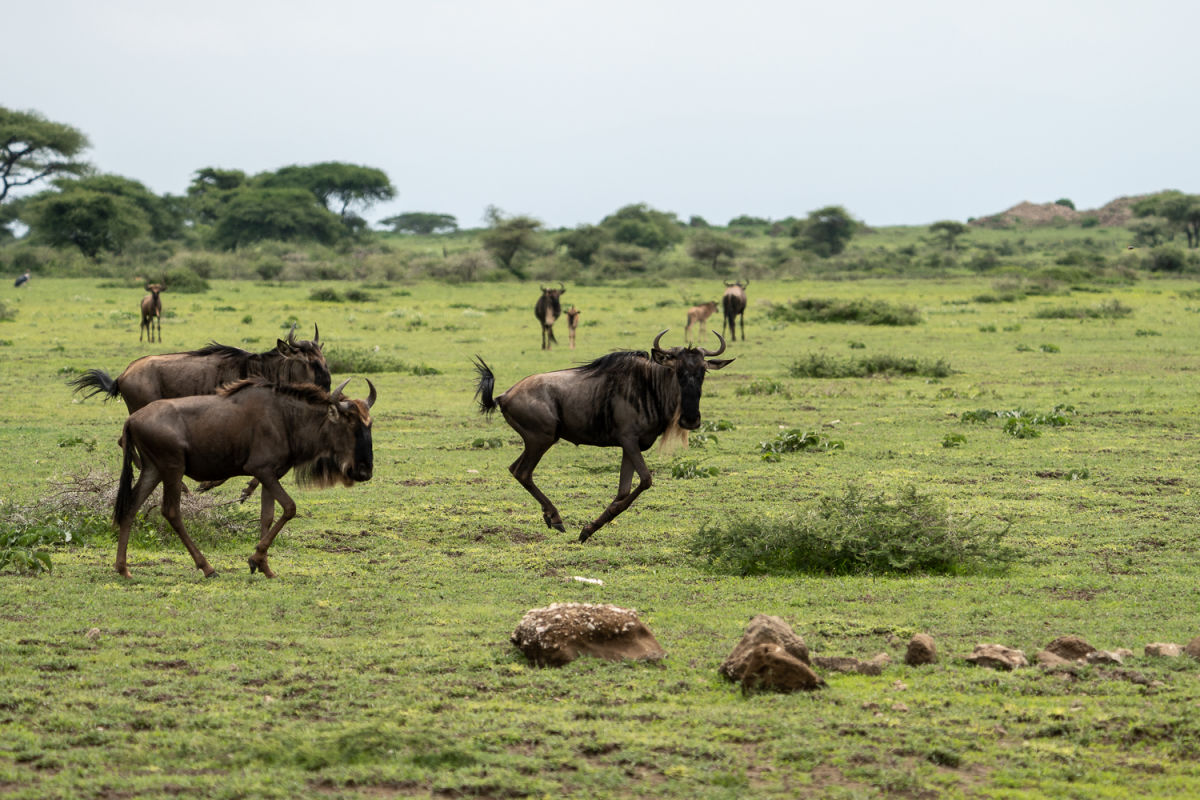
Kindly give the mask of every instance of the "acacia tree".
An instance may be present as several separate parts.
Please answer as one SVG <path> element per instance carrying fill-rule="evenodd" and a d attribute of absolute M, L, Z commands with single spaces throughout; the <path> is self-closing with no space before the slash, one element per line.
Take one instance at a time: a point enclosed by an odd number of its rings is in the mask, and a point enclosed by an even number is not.
<path fill-rule="evenodd" d="M 841 253 L 857 229 L 859 225 L 842 206 L 828 206 L 809 213 L 807 219 L 796 223 L 793 234 L 796 238 L 794 246 L 800 249 L 811 251 L 822 257 L 827 257 Z"/>
<path fill-rule="evenodd" d="M 407 212 L 380 220 L 380 224 L 390 226 L 394 232 L 428 235 L 442 231 L 451 232 L 458 230 L 458 224 L 456 219 L 453 215 L 424 212 Z"/>
<path fill-rule="evenodd" d="M 224 204 L 212 233 L 212 243 L 219 247 L 232 250 L 249 243 L 265 240 L 309 240 L 327 244 L 334 242 L 344 233 L 344 227 L 338 217 L 314 202 L 311 194 L 303 189 L 247 187 L 233 192 Z"/>
<path fill-rule="evenodd" d="M 1134 204 L 1133 209 L 1135 215 L 1141 218 L 1162 217 L 1170 227 L 1183 230 L 1187 238 L 1189 248 L 1200 248 L 1200 195 L 1191 195 L 1175 190 L 1171 190 L 1147 197 Z M 1135 226 L 1135 234 L 1139 232 Z"/>
<path fill-rule="evenodd" d="M 266 188 L 279 188 L 292 187 L 305 189 L 311 192 L 326 209 L 347 221 L 352 206 L 365 210 L 376 203 L 394 198 L 396 191 L 386 174 L 380 169 L 340 162 L 323 162 L 311 165 L 291 165 L 257 177 L 257 183 Z"/>
<path fill-rule="evenodd" d="M 247 185 L 248 180 L 246 174 L 241 170 L 235 170 L 207 167 L 197 170 L 193 179 L 187 190 L 189 212 L 194 221 L 204 224 L 213 224 L 220 218 L 223 206 L 231 199 L 234 192 Z"/>
<path fill-rule="evenodd" d="M 542 222 L 527 216 L 508 216 L 496 206 L 489 206 L 485 213 L 485 217 L 489 223 L 489 228 L 482 233 L 481 240 L 483 247 L 496 258 L 499 263 L 519 278 L 524 278 L 524 274 L 515 259 L 518 255 L 525 252 L 536 251 L 538 247 L 538 234 L 542 226 Z"/>
<path fill-rule="evenodd" d="M 953 220 L 943 220 L 934 223 L 929 226 L 930 233 L 941 239 L 944 246 L 949 250 L 955 250 L 957 247 L 957 239 L 967 233 L 968 229 L 966 224 Z"/>
<path fill-rule="evenodd" d="M 697 260 L 708 263 L 715 272 L 722 257 L 732 258 L 739 248 L 740 243 L 731 238 L 713 233 L 709 231 L 699 231 L 691 237 L 687 245 L 687 249 L 690 255 Z"/>
<path fill-rule="evenodd" d="M 12 189 L 29 185 L 43 179 L 67 175 L 82 175 L 88 171 L 90 165 L 74 158 L 90 145 L 86 135 L 72 126 L 51 121 L 34 111 L 17 111 L 0 106 L 0 203 L 3 203 Z"/>
<path fill-rule="evenodd" d="M 151 227 L 147 214 L 132 200 L 122 195 L 88 188 L 77 181 L 64 181 L 59 191 L 46 191 L 24 201 L 20 210 L 21 218 L 29 227 L 33 238 L 53 246 L 75 246 L 87 257 L 95 261 L 103 251 L 119 253 L 132 241 L 149 233 Z"/>

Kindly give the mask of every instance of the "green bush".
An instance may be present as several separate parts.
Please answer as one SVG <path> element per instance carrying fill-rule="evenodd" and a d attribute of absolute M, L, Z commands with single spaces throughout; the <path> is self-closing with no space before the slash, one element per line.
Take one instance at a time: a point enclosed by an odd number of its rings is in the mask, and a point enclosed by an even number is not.
<path fill-rule="evenodd" d="M 791 301 L 785 305 L 772 305 L 766 314 L 769 318 L 784 322 L 842 322 L 872 325 L 906 326 L 919 324 L 921 320 L 920 312 L 914 306 L 901 306 L 884 301 L 819 299 L 810 298 Z"/>
<path fill-rule="evenodd" d="M 1098 306 L 1084 307 L 1068 307 L 1062 306 L 1041 308 L 1034 312 L 1034 318 L 1043 319 L 1116 319 L 1126 317 L 1133 313 L 1133 308 L 1123 305 L 1117 298 Z"/>
<path fill-rule="evenodd" d="M 355 349 L 332 347 L 325 350 L 327 363 L 332 374 L 357 373 L 404 372 L 417 376 L 436 375 L 441 373 L 434 367 L 423 364 L 411 365 L 403 361 L 371 349 Z"/>
<path fill-rule="evenodd" d="M 771 461 L 779 461 L 781 454 L 809 450 L 814 450 L 825 452 L 844 449 L 844 442 L 840 440 L 831 440 L 812 431 L 807 431 L 797 428 L 793 428 L 779 433 L 772 441 L 760 442 L 760 452 L 764 460 Z"/>
<path fill-rule="evenodd" d="M 1016 559 L 1016 550 L 1001 543 L 1009 528 L 988 531 L 973 518 L 962 520 L 949 513 L 944 502 L 909 485 L 894 499 L 852 486 L 842 495 L 824 495 L 810 508 L 786 520 L 767 520 L 754 516 L 734 520 L 723 526 L 704 526 L 689 540 L 688 551 L 716 570 L 739 575 L 803 573 L 835 575 L 897 573 L 951 573 L 1004 568 Z"/>
<path fill-rule="evenodd" d="M 167 291 L 176 294 L 203 293 L 210 290 L 210 286 L 207 280 L 202 277 L 189 267 L 176 267 L 166 272 L 163 277 Z"/>
<path fill-rule="evenodd" d="M 789 376 L 800 378 L 854 378 L 878 375 L 908 375 L 939 378 L 950 376 L 954 371 L 944 359 L 933 361 L 881 354 L 862 356 L 850 359 L 839 359 L 818 353 L 811 353 L 789 366 Z"/>

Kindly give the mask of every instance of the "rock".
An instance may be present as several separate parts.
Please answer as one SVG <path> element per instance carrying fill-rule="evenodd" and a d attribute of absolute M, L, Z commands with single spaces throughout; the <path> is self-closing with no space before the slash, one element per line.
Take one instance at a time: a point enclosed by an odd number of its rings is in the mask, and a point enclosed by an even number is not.
<path fill-rule="evenodd" d="M 1175 643 L 1152 643 L 1145 646 L 1144 650 L 1145 656 L 1173 657 L 1180 657 L 1183 653 L 1183 648 L 1179 645 Z"/>
<path fill-rule="evenodd" d="M 1039 665 L 1045 668 L 1054 668 L 1073 664 L 1073 662 L 1048 650 L 1042 650 L 1037 653 L 1034 658 Z"/>
<path fill-rule="evenodd" d="M 910 666 L 918 666 L 936 663 L 937 659 L 936 647 L 933 638 L 927 634 L 919 633 L 914 635 L 908 644 L 904 659 L 904 663 Z"/>
<path fill-rule="evenodd" d="M 741 681 L 745 670 L 747 658 L 758 645 L 766 643 L 778 645 L 789 655 L 806 665 L 812 667 L 809 651 L 802 638 L 780 617 L 760 614 L 753 617 L 748 624 L 742 638 L 719 668 L 719 672 L 728 679 L 737 682 Z"/>
<path fill-rule="evenodd" d="M 1121 655 L 1113 651 L 1093 650 L 1086 655 L 1086 661 L 1090 664 L 1096 664 L 1119 665 L 1123 664 L 1123 659 Z"/>
<path fill-rule="evenodd" d="M 825 686 L 825 682 L 806 664 L 779 645 L 771 642 L 765 642 L 754 646 L 743 659 L 740 682 L 744 691 L 767 690 L 787 692 L 799 690 L 815 690 Z"/>
<path fill-rule="evenodd" d="M 976 645 L 971 655 L 966 657 L 967 661 L 978 666 L 1002 670 L 1011 670 L 1017 667 L 1028 666 L 1028 662 L 1023 651 L 1006 647 L 998 644 L 981 644 Z"/>
<path fill-rule="evenodd" d="M 877 676 L 881 674 L 884 668 L 890 664 L 890 656 L 886 653 L 879 653 L 871 659 L 864 662 L 860 662 L 857 668 L 857 672 L 864 675 Z"/>
<path fill-rule="evenodd" d="M 1200 659 L 1200 635 L 1189 642 L 1184 648 L 1184 653 L 1194 658 Z"/>
<path fill-rule="evenodd" d="M 815 666 L 824 670 L 848 673 L 857 672 L 862 662 L 857 658 L 846 656 L 813 656 L 812 661 Z"/>
<path fill-rule="evenodd" d="M 1132 650 L 1128 648 L 1117 648 L 1111 652 L 1119 656 L 1123 659 L 1130 658 L 1134 656 L 1134 654 Z"/>
<path fill-rule="evenodd" d="M 1080 637 L 1072 635 L 1057 637 L 1044 648 L 1046 650 L 1070 661 L 1081 660 L 1096 649 Z"/>
<path fill-rule="evenodd" d="M 664 658 L 666 654 L 653 635 L 633 610 L 613 606 L 576 603 L 557 603 L 527 612 L 509 638 L 536 666 L 563 666 L 583 654 L 610 660 L 656 660 Z"/>

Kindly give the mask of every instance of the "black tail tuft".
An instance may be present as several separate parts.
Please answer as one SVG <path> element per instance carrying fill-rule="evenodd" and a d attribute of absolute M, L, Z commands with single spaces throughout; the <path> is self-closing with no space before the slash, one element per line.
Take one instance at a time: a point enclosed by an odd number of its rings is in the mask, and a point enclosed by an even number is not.
<path fill-rule="evenodd" d="M 114 505 L 113 521 L 119 526 L 126 515 L 137 511 L 131 508 L 133 501 L 133 457 L 134 445 L 131 439 L 128 427 L 128 422 L 125 424 L 121 439 L 124 449 L 122 468 L 120 476 L 118 490 Z"/>
<path fill-rule="evenodd" d="M 492 371 L 480 357 L 476 354 L 473 364 L 478 375 L 478 381 L 475 395 L 479 403 L 481 414 L 490 415 L 498 406 L 493 398 L 493 393 L 495 381 Z"/>
<path fill-rule="evenodd" d="M 105 401 L 119 396 L 119 391 L 116 381 L 101 369 L 91 369 L 76 379 L 68 381 L 68 385 L 73 386 L 76 393 L 87 389 L 91 390 L 84 395 L 85 399 L 101 393 L 105 394 Z"/>

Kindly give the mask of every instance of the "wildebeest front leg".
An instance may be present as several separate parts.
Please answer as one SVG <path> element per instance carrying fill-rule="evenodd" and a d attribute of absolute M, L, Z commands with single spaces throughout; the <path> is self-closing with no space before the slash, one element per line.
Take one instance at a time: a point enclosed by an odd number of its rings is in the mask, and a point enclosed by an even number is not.
<path fill-rule="evenodd" d="M 640 452 L 635 445 L 623 445 L 623 455 L 618 493 L 606 509 L 592 522 L 584 526 L 580 533 L 579 542 L 584 542 L 596 531 L 628 508 L 640 494 L 652 484 L 651 475 Z M 640 481 L 636 487 L 632 487 L 632 474 L 636 470 Z"/>
<path fill-rule="evenodd" d="M 275 573 L 270 569 L 267 556 L 268 550 L 275 537 L 285 524 L 295 515 L 296 507 L 294 502 L 283 489 L 278 480 L 273 476 L 259 476 L 262 487 L 262 499 L 260 521 L 260 539 L 253 554 L 248 558 L 251 574 L 260 569 L 267 578 L 275 578 Z M 271 524 L 274 516 L 274 503 L 277 498 L 282 508 L 281 516 Z"/>

